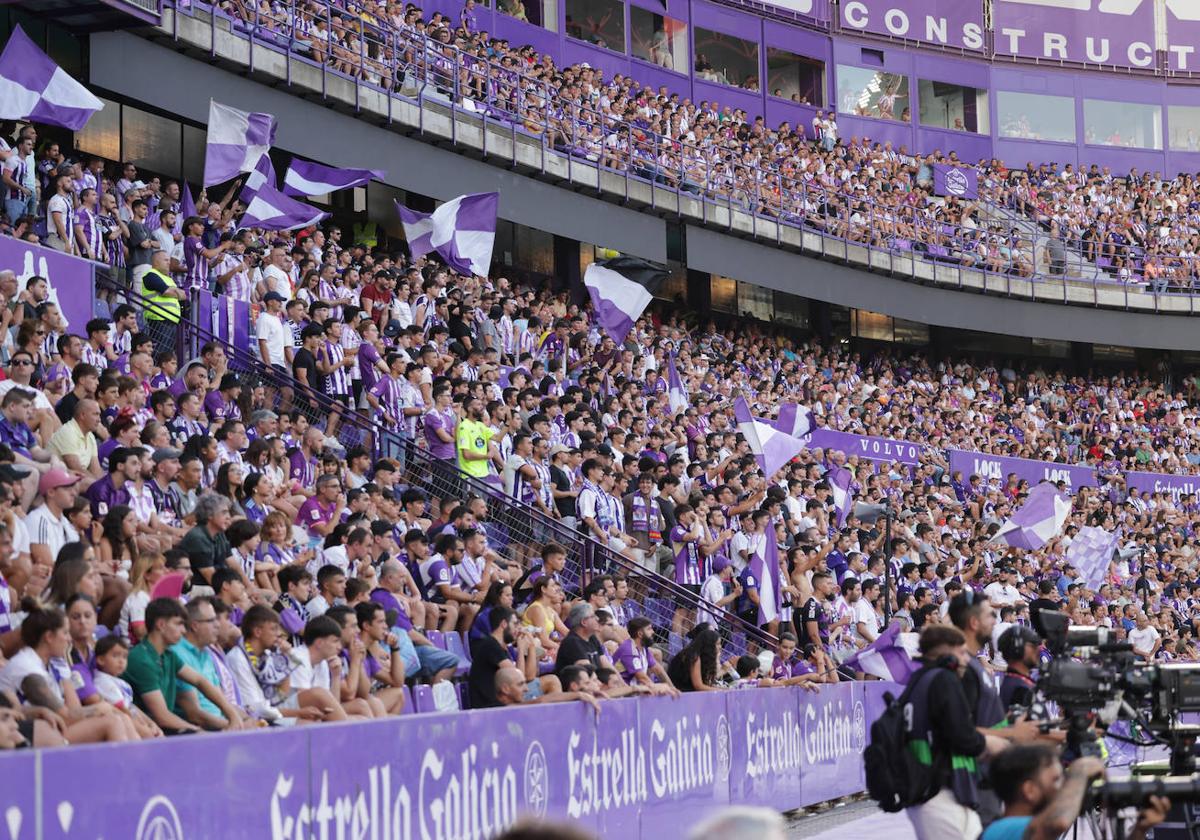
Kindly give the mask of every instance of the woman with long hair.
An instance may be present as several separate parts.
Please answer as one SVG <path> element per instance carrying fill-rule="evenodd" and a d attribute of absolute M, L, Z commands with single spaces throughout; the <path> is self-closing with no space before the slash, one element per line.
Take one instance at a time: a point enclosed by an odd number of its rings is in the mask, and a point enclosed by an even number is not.
<path fill-rule="evenodd" d="M 671 660 L 668 667 L 668 675 L 675 686 L 682 692 L 721 690 L 715 685 L 719 672 L 721 643 L 719 633 L 708 624 L 703 624 L 694 630 L 690 643 L 677 653 Z"/>
<path fill-rule="evenodd" d="M 522 624 L 533 628 L 538 638 L 538 642 L 548 655 L 555 656 L 561 639 L 565 637 L 569 632 L 559 616 L 560 597 L 562 593 L 561 587 L 554 578 L 543 577 L 535 581 L 532 590 L 532 600 L 522 615 Z"/>
<path fill-rule="evenodd" d="M 99 604 L 104 588 L 104 580 L 94 561 L 94 549 L 75 543 L 68 543 L 60 551 L 49 580 L 46 596 L 48 604 L 55 607 L 63 608 L 70 597 L 76 594 L 85 594 L 95 602 Z"/>
<path fill-rule="evenodd" d="M 309 549 L 299 552 L 294 549 L 292 527 L 291 521 L 282 512 L 272 510 L 263 521 L 260 532 L 261 538 L 256 554 L 256 560 L 275 564 L 280 568 L 294 564 L 305 565 L 314 555 L 313 550 Z"/>
<path fill-rule="evenodd" d="M 229 462 L 220 466 L 217 472 L 213 490 L 217 495 L 222 496 L 229 500 L 231 504 L 231 511 L 234 518 L 244 518 L 246 514 L 242 505 L 242 485 L 246 471 L 242 464 L 234 462 Z"/>
<path fill-rule="evenodd" d="M 130 570 L 138 557 L 139 551 L 136 540 L 138 521 L 136 515 L 128 505 L 115 505 L 107 512 L 102 523 L 102 531 L 98 547 L 99 562 L 102 570 L 121 579 L 128 580 Z"/>
<path fill-rule="evenodd" d="M 165 559 L 162 554 L 145 552 L 135 560 L 130 575 L 131 589 L 122 606 L 117 628 L 118 635 L 134 643 L 140 641 L 145 634 L 144 621 L 145 610 L 151 599 L 150 594 L 153 588 L 166 572 Z"/>

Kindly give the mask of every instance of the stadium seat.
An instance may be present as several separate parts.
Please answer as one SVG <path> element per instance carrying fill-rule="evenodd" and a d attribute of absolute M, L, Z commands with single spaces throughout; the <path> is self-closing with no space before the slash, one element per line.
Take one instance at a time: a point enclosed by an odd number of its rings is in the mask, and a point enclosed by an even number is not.
<path fill-rule="evenodd" d="M 431 686 L 422 684 L 414 686 L 412 690 L 413 700 L 413 711 L 418 714 L 432 712 L 436 711 Z"/>
<path fill-rule="evenodd" d="M 459 664 L 456 673 L 457 676 L 461 677 L 466 675 L 470 668 L 470 662 L 465 650 L 462 638 L 457 632 L 450 632 L 445 634 L 443 640 L 447 651 L 456 655 L 459 657 Z"/>

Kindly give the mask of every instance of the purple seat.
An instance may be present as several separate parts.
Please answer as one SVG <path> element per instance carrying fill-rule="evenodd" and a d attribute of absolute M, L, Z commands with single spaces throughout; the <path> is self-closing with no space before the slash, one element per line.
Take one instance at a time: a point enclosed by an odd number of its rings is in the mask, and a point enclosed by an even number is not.
<path fill-rule="evenodd" d="M 402 687 L 402 692 L 404 699 L 404 703 L 401 712 L 402 715 L 412 714 L 416 711 L 414 708 L 414 700 L 412 692 L 409 686 L 406 685 Z"/>
<path fill-rule="evenodd" d="M 460 655 L 464 657 L 468 662 L 472 662 L 471 647 L 471 642 L 469 636 L 469 632 L 464 632 L 459 634 L 462 645 L 462 651 Z"/>
<path fill-rule="evenodd" d="M 446 644 L 445 635 L 442 631 L 432 630 L 427 630 L 424 635 L 426 636 L 433 646 L 443 650 L 447 649 Z"/>
<path fill-rule="evenodd" d="M 437 711 L 434 701 L 431 686 L 422 684 L 414 686 L 412 690 L 413 698 L 413 711 L 417 714 Z"/>
<path fill-rule="evenodd" d="M 470 668 L 470 661 L 467 656 L 462 637 L 456 632 L 449 632 L 444 634 L 445 649 L 450 653 L 455 654 L 459 659 L 456 675 L 461 677 L 467 674 Z"/>

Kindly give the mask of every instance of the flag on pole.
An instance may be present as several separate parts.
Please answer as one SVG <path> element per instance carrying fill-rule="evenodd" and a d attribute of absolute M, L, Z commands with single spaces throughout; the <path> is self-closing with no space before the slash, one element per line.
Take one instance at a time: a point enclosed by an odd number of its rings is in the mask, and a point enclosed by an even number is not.
<path fill-rule="evenodd" d="M 1059 493 L 1052 483 L 1044 482 L 1034 487 L 1030 492 L 1024 505 L 1011 516 L 1002 526 L 993 539 L 1004 542 L 1015 548 L 1034 550 L 1043 546 L 1060 531 L 1070 512 L 1070 501 Z"/>
<path fill-rule="evenodd" d="M 781 613 L 782 599 L 780 576 L 780 564 L 777 541 L 773 527 L 768 522 L 769 532 L 765 534 L 763 553 L 754 552 L 750 560 L 751 573 L 759 582 L 758 626 L 762 626 L 777 619 Z"/>
<path fill-rule="evenodd" d="M 189 184 L 184 180 L 182 186 L 179 219 L 180 224 L 185 220 L 197 215 L 196 205 L 192 196 Z"/>
<path fill-rule="evenodd" d="M 789 402 L 781 404 L 775 424 L 775 428 L 801 440 L 807 442 L 814 428 L 811 411 L 808 407 Z"/>
<path fill-rule="evenodd" d="M 743 434 L 750 446 L 751 453 L 755 455 L 768 481 L 780 469 L 805 448 L 802 442 L 791 436 L 774 428 L 767 423 L 753 417 L 744 398 L 738 397 L 734 405 L 738 431 Z"/>
<path fill-rule="evenodd" d="M 242 173 L 251 172 L 274 143 L 276 120 L 272 115 L 242 111 L 210 100 L 210 105 L 203 186 L 207 187 L 227 181 Z"/>
<path fill-rule="evenodd" d="M 283 193 L 293 196 L 318 196 L 344 189 L 363 185 L 372 180 L 381 180 L 386 176 L 386 171 L 370 169 L 341 169 L 293 158 L 284 176 Z"/>
<path fill-rule="evenodd" d="M 258 228 L 277 231 L 298 229 L 317 224 L 331 215 L 283 194 L 272 182 L 264 181 L 247 202 L 247 208 L 239 224 L 239 228 Z"/>
<path fill-rule="evenodd" d="M 668 371 L 668 391 L 669 407 L 672 412 L 677 412 L 687 409 L 689 402 L 689 396 L 685 386 L 680 377 L 677 368 L 675 351 L 671 351 L 667 359 Z"/>
<path fill-rule="evenodd" d="M 276 190 L 277 181 L 276 174 L 269 154 L 264 153 L 254 165 L 241 190 L 239 196 L 240 200 L 248 205 L 264 186 Z"/>
<path fill-rule="evenodd" d="M 1098 589 L 1103 583 L 1113 557 L 1119 546 L 1120 538 L 1120 529 L 1110 533 L 1099 527 L 1093 526 L 1082 526 L 1073 539 L 1066 553 L 1067 560 L 1078 569 L 1083 580 L 1094 590 Z"/>
<path fill-rule="evenodd" d="M 829 471 L 828 478 L 837 515 L 837 527 L 842 528 L 852 508 L 853 497 L 851 486 L 853 475 L 849 469 L 835 466 Z"/>
<path fill-rule="evenodd" d="M 618 344 L 622 343 L 653 298 L 653 294 L 668 275 L 665 269 L 642 259 L 627 257 L 617 257 L 606 261 L 592 263 L 585 272 L 584 283 L 592 303 L 598 324 L 604 332 Z"/>
<path fill-rule="evenodd" d="M 423 213 L 406 208 L 397 202 L 396 206 L 403 225 L 411 256 L 414 260 L 432 251 L 436 251 L 452 270 L 464 275 L 486 276 L 490 268 L 497 223 L 499 192 L 462 195 L 439 206 L 433 213 Z"/>
<path fill-rule="evenodd" d="M 0 58 L 0 119 L 25 119 L 66 128 L 77 131 L 83 128 L 93 113 L 104 108 L 103 102 L 62 69 L 27 36 L 18 24 L 13 30 Z"/>
<path fill-rule="evenodd" d="M 872 675 L 884 680 L 892 681 L 903 685 L 920 667 L 899 640 L 901 623 L 893 623 L 878 636 L 875 641 L 846 659 L 843 664 L 848 669 Z"/>

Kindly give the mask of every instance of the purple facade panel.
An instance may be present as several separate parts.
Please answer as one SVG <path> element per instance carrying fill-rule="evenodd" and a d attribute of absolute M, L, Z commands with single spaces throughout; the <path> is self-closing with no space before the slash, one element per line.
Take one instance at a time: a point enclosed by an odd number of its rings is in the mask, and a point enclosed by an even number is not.
<path fill-rule="evenodd" d="M 605 78 L 610 78 L 618 74 L 627 75 L 630 71 L 630 59 L 623 54 L 579 41 L 568 37 L 563 39 L 563 48 L 564 64 L 569 65 L 586 63 L 592 67 L 603 70 Z"/>
<path fill-rule="evenodd" d="M 831 42 L 829 36 L 771 20 L 763 20 L 763 33 L 765 45 L 787 50 L 796 54 L 813 58 L 827 63 L 832 59 Z"/>
<path fill-rule="evenodd" d="M 1093 9 L 1089 0 L 1053 0 L 1053 5 L 1039 0 L 996 0 L 993 6 L 994 38 L 994 53 L 1042 60 L 1149 69 L 1154 66 L 1154 4 L 1150 2 L 1125 2 L 1103 3 Z"/>
<path fill-rule="evenodd" d="M 990 64 L 976 60 L 951 58 L 946 55 L 913 55 L 913 75 L 918 79 L 950 83 L 983 89 L 989 89 L 991 82 Z"/>
<path fill-rule="evenodd" d="M 1075 165 L 1079 165 L 1079 147 L 1073 143 L 1055 143 L 1044 141 L 1032 141 L 1012 139 L 1000 139 L 995 141 L 993 156 L 1002 160 L 1011 168 L 1024 167 L 1027 162 L 1037 163 L 1052 161 L 1064 165 L 1069 163 Z"/>
<path fill-rule="evenodd" d="M 975 134 L 968 132 L 922 127 L 917 128 L 917 143 L 916 148 L 924 152 L 931 152 L 939 150 L 945 153 L 955 150 L 961 160 L 974 163 L 981 159 L 990 157 L 993 144 L 990 136 Z"/>
<path fill-rule="evenodd" d="M 1167 67 L 1171 71 L 1185 73 L 1194 73 L 1200 71 L 1200 52 L 1196 49 L 1200 41 L 1200 4 L 1178 0 L 1170 0 L 1166 4 Z"/>
<path fill-rule="evenodd" d="M 890 142 L 898 149 L 902 146 L 910 152 L 920 151 L 914 143 L 913 126 L 908 123 L 887 120 L 863 118 L 845 114 L 838 114 L 837 119 L 840 136 L 848 142 L 853 138 L 883 143 Z"/>
<path fill-rule="evenodd" d="M 807 137 L 812 137 L 812 120 L 816 113 L 817 107 L 800 105 L 773 97 L 768 97 L 766 103 L 766 110 L 765 121 L 768 126 L 775 127 L 786 121 L 794 128 L 802 126 Z"/>
<path fill-rule="evenodd" d="M 763 98 L 760 94 L 728 86 L 695 80 L 693 84 L 693 98 L 695 102 L 705 101 L 718 103 L 722 108 L 726 107 L 743 109 L 750 117 L 762 115 L 763 111 Z"/>
<path fill-rule="evenodd" d="M 841 4 L 839 25 L 842 31 L 856 31 L 927 43 L 933 45 L 982 53 L 986 45 L 982 0 L 844 0 Z"/>
<path fill-rule="evenodd" d="M 695 0 L 691 5 L 692 27 L 699 27 L 753 41 L 757 44 L 760 40 L 762 19 L 750 14 Z"/>
<path fill-rule="evenodd" d="M 674 72 L 636 58 L 630 61 L 630 73 L 644 85 L 648 85 L 657 88 L 665 86 L 671 92 L 677 92 L 682 97 L 690 97 L 691 81 L 687 74 Z"/>
<path fill-rule="evenodd" d="M 497 12 L 494 17 L 493 25 L 495 35 L 516 44 L 530 44 L 543 53 L 549 53 L 558 60 L 561 56 L 562 39 L 558 33 L 548 31 L 540 26 L 518 20 L 508 15 Z"/>

